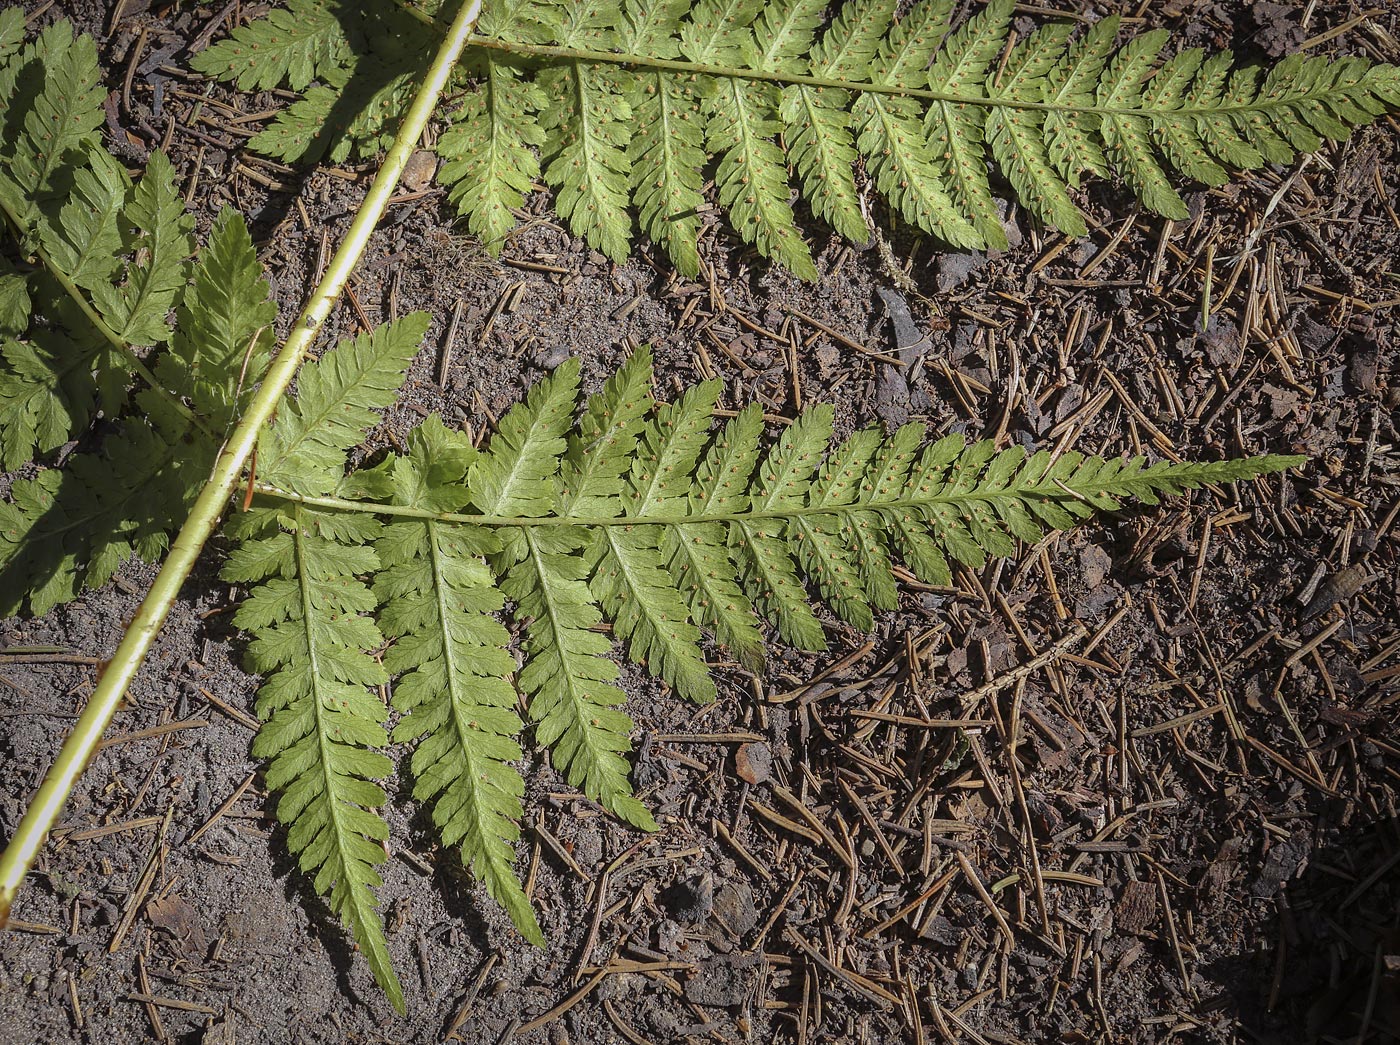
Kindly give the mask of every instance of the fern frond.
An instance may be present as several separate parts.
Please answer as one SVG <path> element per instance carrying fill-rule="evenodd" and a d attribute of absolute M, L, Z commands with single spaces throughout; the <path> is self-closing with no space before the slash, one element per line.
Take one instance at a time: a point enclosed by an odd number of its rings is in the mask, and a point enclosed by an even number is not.
<path fill-rule="evenodd" d="M 27 600 L 30 613 L 40 614 L 75 597 L 85 587 L 100 587 L 133 553 L 157 559 L 166 546 L 168 531 L 176 525 L 187 494 L 188 473 L 175 465 L 171 446 L 156 430 L 132 424 L 105 442 L 101 454 L 77 454 L 65 470 L 46 469 L 33 479 L 17 480 L 10 489 L 10 499 L 0 507 L 0 614 L 18 613 Z"/>
<path fill-rule="evenodd" d="M 776 85 L 726 77 L 709 88 L 706 144 L 721 159 L 715 175 L 719 197 L 743 239 L 806 280 L 818 278 L 811 254 L 796 226 L 783 150 L 776 139 L 783 126 L 777 117 L 782 97 Z M 739 61 L 762 72 L 801 72 L 820 12 L 805 0 L 789 0 L 771 7 L 740 2 L 702 4 L 691 24 L 698 31 L 682 37 L 682 51 L 694 61 L 727 64 Z M 751 33 L 742 27 L 760 11 L 764 12 Z M 706 19 L 713 19 L 714 31 L 705 33 Z M 807 151 L 804 161 L 818 160 Z"/>
<path fill-rule="evenodd" d="M 560 214 L 587 242 L 617 261 L 628 251 L 634 207 L 643 229 L 687 276 L 696 274 L 703 171 L 715 160 L 717 198 L 743 240 L 805 278 L 816 278 L 811 253 L 795 222 L 788 164 L 815 214 L 848 238 L 862 242 L 869 235 L 855 180 L 856 156 L 862 157 L 876 188 L 901 217 L 958 248 L 1006 247 L 987 163 L 994 160 L 1025 207 L 1043 222 L 1079 236 L 1086 226 L 1071 195 L 1086 174 L 1118 176 L 1146 208 L 1172 218 L 1184 213 L 1172 174 L 1217 185 L 1231 168 L 1287 162 L 1400 106 L 1400 69 L 1353 58 L 1289 57 L 1268 70 L 1232 69 L 1232 58 L 1188 50 L 1159 61 L 1165 39 L 1159 30 L 1119 43 L 1120 19 L 1107 17 L 1080 34 L 1067 25 L 1047 25 L 1005 53 L 1014 3 L 994 0 L 956 27 L 953 0 L 919 0 L 897 20 L 895 0 L 850 0 L 823 31 L 818 0 L 626 0 L 620 12 L 597 1 L 541 4 L 496 0 L 487 4 L 474 53 L 458 74 L 467 97 L 439 145 L 442 180 L 470 227 L 494 251 L 505 239 L 540 157 Z M 382 106 L 398 104 L 383 52 L 396 33 L 440 26 L 425 12 L 373 0 L 364 11 L 336 8 L 352 52 L 320 73 L 322 80 L 255 139 L 252 146 L 285 158 L 333 143 L 333 157 L 375 149 Z M 230 63 L 222 53 L 199 67 L 228 80 L 251 75 L 249 53 Z M 257 77 L 290 79 L 282 57 L 273 54 Z M 278 34 L 272 15 L 239 31 Z"/>
<path fill-rule="evenodd" d="M 300 371 L 295 400 L 284 404 L 275 422 L 265 432 L 259 447 L 259 470 L 268 482 L 297 492 L 321 494 L 331 493 L 343 477 L 345 452 L 362 441 L 378 416 L 377 411 L 393 404 L 406 369 L 421 343 L 431 317 L 418 311 L 339 345 Z"/>
<path fill-rule="evenodd" d="M 584 515 L 622 514 L 623 476 L 629 472 L 646 416 L 654 405 L 651 392 L 653 369 L 652 351 L 648 344 L 639 347 L 607 381 L 601 391 L 589 397 L 576 431 L 569 434 L 559 482 L 558 507 L 562 513 Z"/>
<path fill-rule="evenodd" d="M 143 390 L 130 404 L 136 416 L 122 420 L 96 451 L 74 454 L 63 471 L 51 469 L 12 485 L 10 502 L 0 505 L 0 587 L 14 599 L 1 607 L 17 613 L 28 591 L 30 612 L 39 613 L 105 581 L 133 554 L 153 561 L 163 553 L 206 477 L 219 447 L 215 436 L 235 413 L 240 399 L 262 375 L 275 310 L 243 218 L 227 211 L 216 221 L 209 245 L 194 268 L 190 292 L 179 308 L 179 332 L 154 369 L 164 388 Z M 27 341 L 5 339 L 1 347 L 8 370 L 0 374 L 0 448 L 6 461 L 26 461 L 35 444 L 44 451 L 66 440 L 69 432 L 87 423 L 96 393 L 90 366 L 102 346 L 89 331 L 87 341 L 67 339 L 56 330 L 35 329 Z M 52 317 L 83 331 L 85 321 L 58 288 L 40 279 L 37 290 L 56 303 Z M 171 407 L 172 397 L 185 397 L 206 421 L 203 429 Z"/>
<path fill-rule="evenodd" d="M 373 594 L 356 576 L 375 571 L 379 560 L 369 542 L 379 534 L 378 522 L 368 517 L 330 522 L 314 511 L 295 505 L 288 513 L 263 512 L 238 522 L 244 543 L 232 552 L 220 575 L 227 581 L 255 585 L 233 620 L 254 636 L 248 651 L 249 668 L 264 675 L 256 706 L 264 725 L 253 742 L 254 755 L 268 760 L 267 785 L 282 793 L 277 805 L 277 817 L 288 826 L 288 847 L 298 855 L 300 869 L 349 928 L 382 989 L 400 1014 L 406 1011 L 402 991 L 392 967 L 373 890 L 383 884 L 376 867 L 388 858 L 380 842 L 388 836 L 387 824 L 373 810 L 384 803 L 385 793 L 375 781 L 388 775 L 392 764 L 379 750 L 389 742 L 383 725 L 388 713 L 374 690 L 388 681 L 383 667 L 370 655 L 384 640 L 369 614 L 377 605 Z"/>
<path fill-rule="evenodd" d="M 25 11 L 19 7 L 0 8 L 0 68 L 7 66 L 12 56 L 18 53 L 23 45 L 25 34 Z"/>
<path fill-rule="evenodd" d="M 723 152 L 716 175 L 719 196 L 744 240 L 754 243 L 762 255 L 774 258 L 803 279 L 815 280 L 818 276 L 809 249 L 796 228 L 782 150 L 773 139 L 782 126 L 774 116 L 780 96 L 772 85 L 727 78 L 717 86 L 711 100 L 710 117 L 707 126 L 707 142 L 712 152 Z"/>
<path fill-rule="evenodd" d="M 551 513 L 557 501 L 556 481 L 578 393 L 578 362 L 571 358 L 544 380 L 531 387 L 526 399 L 505 414 L 486 450 L 470 467 L 470 485 L 473 503 L 485 514 L 543 517 Z"/>
<path fill-rule="evenodd" d="M 977 249 L 984 243 L 973 225 L 957 209 L 934 164 L 930 145 L 925 137 L 917 105 L 911 98 L 870 93 L 857 96 L 852 108 L 857 124 L 856 143 L 879 189 L 906 220 L 960 248 Z M 876 58 L 872 80 L 881 86 L 894 86 L 889 69 L 893 55 L 887 51 Z"/>
<path fill-rule="evenodd" d="M 14 470 L 30 460 L 33 452 L 46 453 L 59 447 L 90 421 L 96 406 L 96 387 L 92 373 L 93 362 L 103 345 L 95 335 L 84 330 L 82 321 L 72 306 L 60 305 L 54 307 L 59 325 L 71 320 L 75 328 L 69 333 L 59 329 L 34 331 L 27 340 L 8 338 L 0 339 L 0 356 L 5 364 L 0 371 L 0 466 Z M 53 287 L 52 282 L 40 281 L 40 289 Z"/>
<path fill-rule="evenodd" d="M 499 540 L 482 528 L 451 525 L 429 519 L 387 524 L 375 546 L 382 564 L 373 589 L 382 606 L 378 619 L 387 637 L 397 640 L 383 659 L 386 671 L 398 676 L 392 705 L 404 716 L 392 732 L 394 741 L 420 741 L 412 759 L 415 798 L 434 802 L 432 815 L 446 845 L 459 847 L 463 865 L 480 879 L 526 938 L 543 947 L 543 936 L 525 893 L 512 869 L 524 784 L 512 764 L 522 756 L 514 737 L 521 728 L 514 690 L 506 678 L 516 669 L 506 630 L 493 616 L 505 603 L 482 556 L 499 550 Z M 449 430 L 433 415 L 409 436 L 407 455 L 394 459 L 390 473 L 392 504 L 444 512 L 462 510 L 469 494 L 461 481 L 476 454 L 467 438 Z"/>
<path fill-rule="evenodd" d="M 577 426 L 573 421 L 579 374 L 570 360 L 505 415 L 486 451 L 479 456 L 433 421 L 408 457 L 396 457 L 360 476 L 394 477 L 396 502 L 412 509 L 401 519 L 392 505 L 304 497 L 311 506 L 389 515 L 396 541 L 419 550 L 392 556 L 413 565 L 415 627 L 433 624 L 425 558 L 434 526 L 454 528 L 462 555 L 484 555 L 525 629 L 525 662 L 518 679 L 538 735 L 570 782 L 635 825 L 654 826 L 627 786 L 628 717 L 617 708 L 623 701 L 604 621 L 629 645 L 631 656 L 688 698 L 710 700 L 716 692 L 700 654 L 700 625 L 709 629 L 747 664 L 761 665 L 764 644 L 753 617 L 756 606 L 789 644 L 820 650 L 826 639 L 807 587 L 840 617 L 860 629 L 897 604 L 894 561 L 899 558 L 930 584 L 950 583 L 949 560 L 975 567 L 1131 498 L 1150 503 L 1164 495 L 1283 470 L 1303 459 L 1272 456 L 1220 463 L 1176 464 L 1037 453 L 949 436 L 921 448 L 922 426 L 906 425 L 889 437 L 864 429 L 831 447 L 833 411 L 822 405 L 804 411 L 765 456 L 760 453 L 761 415 L 755 406 L 740 412 L 713 439 L 710 434 L 719 387 L 711 381 L 653 409 L 650 353 L 641 349 L 589 400 Z M 497 607 L 487 576 L 470 568 L 481 608 Z M 409 625 L 394 625 L 393 634 L 418 635 Z M 434 467 L 442 484 L 424 480 Z"/>

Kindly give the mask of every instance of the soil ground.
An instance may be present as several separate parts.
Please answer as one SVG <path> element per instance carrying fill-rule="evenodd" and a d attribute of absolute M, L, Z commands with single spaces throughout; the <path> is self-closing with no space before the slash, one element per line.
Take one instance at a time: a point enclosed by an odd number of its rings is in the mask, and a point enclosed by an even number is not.
<path fill-rule="evenodd" d="M 639 837 L 575 797 L 527 741 L 527 813 L 519 851 L 550 945 L 532 949 L 437 845 L 402 778 L 389 782 L 393 854 L 381 896 L 411 1015 L 395 1019 L 332 917 L 294 871 L 249 749 L 253 692 L 212 548 L 180 603 L 0 937 L 0 1042 L 648 1042 L 1386 1042 L 1400 1038 L 1400 765 L 1397 379 L 1400 123 L 1391 118 L 1303 162 L 1190 195 L 1191 222 L 1163 223 L 1102 182 L 1080 194 L 1094 228 L 1078 242 L 1045 233 L 1008 206 L 1012 250 L 984 258 L 897 234 L 886 251 L 843 245 L 809 222 L 823 278 L 804 286 L 747 253 L 713 214 L 702 246 L 707 278 L 682 281 L 644 247 L 626 267 L 610 264 L 560 228 L 542 192 L 500 260 L 457 233 L 439 192 L 405 193 L 377 234 L 334 332 L 421 307 L 437 318 L 381 441 L 435 409 L 478 432 L 567 354 L 595 388 L 635 343 L 655 344 L 662 390 L 718 374 L 730 407 L 757 400 L 783 418 L 811 401 L 835 402 L 842 428 L 923 418 L 935 429 L 1089 452 L 1209 458 L 1272 451 L 1311 455 L 1300 472 L 1112 515 L 936 590 L 910 586 L 869 637 L 829 621 L 827 656 L 776 655 L 762 679 L 716 657 L 722 699 L 697 711 L 628 671 L 640 787 L 663 830 Z M 114 97 L 109 141 L 135 168 L 158 145 L 174 159 L 204 231 L 225 204 L 251 215 L 285 323 L 368 183 L 364 169 L 284 170 L 241 151 L 248 115 L 282 104 L 277 96 L 241 97 L 180 73 L 189 46 L 240 5 L 44 4 L 39 21 L 67 14 L 98 38 Z M 0 623 L 0 834 L 12 828 L 154 572 L 134 562 L 111 584 L 41 618 Z M 1128 14 L 1128 23 L 1267 62 L 1298 46 L 1400 62 L 1400 8 L 1387 4 L 1175 0 L 1060 4 L 1080 15 Z M 37 657 L 6 650 L 43 644 L 65 651 Z M 1200 329 L 1208 269 L 1214 313 Z"/>

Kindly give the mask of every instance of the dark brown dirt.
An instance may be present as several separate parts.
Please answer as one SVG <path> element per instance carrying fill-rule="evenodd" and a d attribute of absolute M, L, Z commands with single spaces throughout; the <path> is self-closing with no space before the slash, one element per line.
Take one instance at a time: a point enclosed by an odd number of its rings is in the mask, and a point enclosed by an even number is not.
<path fill-rule="evenodd" d="M 1193 222 L 1165 225 L 1100 183 L 1082 197 L 1096 228 L 1079 243 L 1042 233 L 1012 207 L 1013 250 L 981 259 L 895 235 L 892 249 L 919 289 L 902 295 L 879 257 L 815 233 L 823 280 L 809 287 L 768 269 L 714 221 L 702 249 L 712 279 L 678 281 L 644 249 L 624 268 L 607 263 L 559 228 L 544 194 L 499 262 L 456 233 L 436 193 L 394 205 L 352 288 L 370 322 L 421 306 L 437 318 L 381 441 L 435 409 L 479 433 L 552 364 L 576 354 L 594 388 L 635 343 L 655 344 L 662 390 L 717 373 L 728 407 L 758 400 L 779 416 L 818 400 L 835 402 L 842 427 L 922 417 L 935 427 L 1042 446 L 1207 458 L 1270 451 L 1311 454 L 1301 473 L 1111 516 L 935 591 L 912 586 L 870 637 L 831 622 L 826 657 L 779 656 L 764 679 L 720 663 L 721 700 L 697 711 L 626 671 L 639 748 L 635 778 L 664 829 L 641 838 L 576 799 L 527 742 L 527 818 L 520 850 L 550 947 L 531 949 L 436 845 L 403 780 L 390 781 L 393 858 L 381 893 L 411 1016 L 395 1020 L 341 931 L 293 868 L 248 750 L 253 692 L 210 551 L 110 733 L 114 740 L 167 723 L 185 728 L 107 748 L 88 771 L 0 941 L 0 1042 L 491 1042 L 597 986 L 521 1042 L 1386 1042 L 1400 1038 L 1400 767 L 1397 377 L 1400 127 L 1393 118 L 1307 161 L 1192 195 Z M 167 143 L 205 229 L 223 204 L 250 214 L 287 323 L 326 246 L 338 236 L 367 183 L 364 170 L 287 172 L 239 152 L 237 115 L 280 103 L 238 97 L 177 74 L 187 45 L 225 8 L 126 2 L 113 28 L 109 6 L 86 1 L 50 5 L 99 37 L 114 91 L 133 83 L 109 130 L 131 164 Z M 55 645 L 73 656 L 41 661 L 0 652 L 0 830 L 11 830 L 153 572 L 134 562 L 112 584 L 40 619 L 0 624 L 0 647 Z M 1320 48 L 1399 62 L 1400 12 L 1338 3 L 1068 3 L 1267 60 L 1342 25 Z M 1198 331 L 1208 256 L 1217 311 Z M 979 721 L 965 730 L 908 725 L 924 717 Z M 443 338 L 459 301 L 458 337 L 445 364 Z M 343 305 L 335 334 L 354 334 L 361 320 Z M 789 832 L 764 811 L 822 828 Z M 900 356 L 893 368 L 845 343 Z M 1081 624 L 1089 640 L 1057 646 Z"/>

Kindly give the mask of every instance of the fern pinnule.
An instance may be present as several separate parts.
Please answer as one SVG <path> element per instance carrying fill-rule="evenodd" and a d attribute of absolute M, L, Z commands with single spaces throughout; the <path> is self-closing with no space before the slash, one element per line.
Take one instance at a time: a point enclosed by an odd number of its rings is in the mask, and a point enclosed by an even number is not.
<path fill-rule="evenodd" d="M 614 258 L 625 255 L 630 248 L 631 220 L 628 210 L 630 167 L 626 145 L 631 135 L 632 112 L 626 98 L 627 74 L 611 67 L 579 61 L 564 61 L 541 72 L 539 81 L 549 102 L 541 113 L 540 126 L 547 136 L 541 151 L 546 182 L 556 189 L 556 208 L 593 247 Z M 565 47 L 611 49 L 616 8 L 603 0 L 580 0 L 552 5 L 559 42 Z"/>
<path fill-rule="evenodd" d="M 716 689 L 699 648 L 700 631 L 691 622 L 689 609 L 666 570 L 660 545 L 665 533 L 654 527 L 624 528 L 606 527 L 597 530 L 585 556 L 591 573 L 590 588 L 622 639 L 628 640 L 631 656 L 690 700 L 705 703 L 715 699 Z M 620 498 L 624 513 L 629 516 L 668 515 L 686 507 L 695 465 L 703 446 L 720 388 L 719 382 L 711 380 L 689 390 L 674 404 L 662 405 L 642 432 L 629 475 L 630 496 Z"/>
<path fill-rule="evenodd" d="M 826 649 L 825 633 L 809 605 L 804 586 L 786 546 L 786 524 L 782 519 L 763 516 L 749 521 L 742 517 L 730 535 L 738 552 L 737 559 L 755 606 L 767 616 L 785 643 L 807 650 Z M 833 410 L 827 405 L 807 409 L 783 434 L 775 448 L 763 458 L 748 497 L 750 513 L 773 513 L 802 504 L 832 431 Z"/>
<path fill-rule="evenodd" d="M 30 44 L 9 51 L 0 70 L 0 97 L 6 128 L 0 179 L 9 211 L 31 226 L 40 202 L 67 193 L 63 176 L 73 158 L 99 146 L 99 130 L 103 121 L 101 106 L 103 95 L 95 42 L 84 34 L 75 35 L 68 20 L 61 19 L 44 29 Z"/>
<path fill-rule="evenodd" d="M 277 312 L 257 261 L 247 223 L 239 213 L 229 210 L 220 214 L 199 257 L 180 307 L 170 353 L 162 357 L 154 370 L 169 390 L 183 396 L 213 432 L 222 432 L 233 421 L 267 363 L 273 342 L 273 326 Z"/>
<path fill-rule="evenodd" d="M 987 171 L 984 138 L 988 108 L 940 99 L 930 106 L 923 123 L 936 172 L 949 188 L 960 213 L 968 218 L 987 249 L 1006 249 L 1008 242 L 993 199 Z M 927 82 L 932 91 L 955 97 L 987 98 L 986 85 L 1005 40 L 1016 0 L 993 0 L 948 36 L 927 72 Z M 934 4 L 951 10 L 951 3 L 934 0 Z"/>
<path fill-rule="evenodd" d="M 512 763 L 523 755 L 515 739 L 522 725 L 515 712 L 516 694 L 508 679 L 515 667 L 506 630 L 494 616 L 505 602 L 482 555 L 499 550 L 499 540 L 486 529 L 456 526 L 428 519 L 387 523 L 375 545 L 381 564 L 373 588 L 380 605 L 379 624 L 394 644 L 383 658 L 386 671 L 397 677 L 392 705 L 404 716 L 393 730 L 394 741 L 419 741 L 412 758 L 415 798 L 432 802 L 433 817 L 445 845 L 458 847 L 463 865 L 480 879 L 528 941 L 543 946 L 543 936 L 530 904 L 512 869 L 524 784 Z M 391 504 L 443 512 L 461 511 L 469 497 L 462 480 L 476 454 L 469 440 L 432 417 L 410 435 L 407 454 L 393 459 L 385 477 Z"/>
<path fill-rule="evenodd" d="M 266 90 L 276 88 L 284 82 L 293 90 L 302 91 L 315 80 L 332 76 L 353 56 L 336 6 L 321 0 L 289 0 L 286 9 L 273 9 L 265 17 L 236 28 L 230 37 L 196 54 L 191 61 L 192 68 L 205 75 L 231 80 L 241 90 Z"/>
<path fill-rule="evenodd" d="M 430 318 L 426 312 L 415 312 L 342 344 L 299 372 L 296 398 L 283 406 L 274 424 L 265 432 L 259 447 L 259 469 L 266 482 L 302 493 L 325 494 L 333 492 L 343 476 L 345 453 L 364 439 L 368 427 L 378 419 L 377 411 L 391 404 L 404 379 L 405 368 L 419 348 Z"/>
<path fill-rule="evenodd" d="M 388 712 L 373 689 L 388 682 L 386 671 L 370 654 L 384 641 L 370 614 L 377 602 L 357 576 L 374 572 L 380 564 L 370 542 L 380 532 L 373 517 L 331 518 L 295 504 L 286 513 L 264 509 L 239 516 L 231 531 L 244 542 L 231 553 L 220 574 L 227 581 L 254 585 L 234 616 L 234 623 L 255 635 L 247 653 L 250 667 L 264 675 L 256 706 L 264 724 L 253 743 L 253 754 L 268 761 L 267 785 L 281 792 L 276 815 L 288 828 L 287 845 L 298 856 L 300 869 L 348 927 L 395 1010 L 405 1012 L 403 993 L 392 967 L 373 891 L 383 883 L 376 867 L 388 858 L 380 842 L 389 836 L 386 823 L 373 810 L 385 802 L 385 793 L 375 781 L 388 775 L 392 764 L 379 750 L 389 742 L 383 725 Z"/>
<path fill-rule="evenodd" d="M 128 267 L 124 284 L 118 288 L 104 282 L 93 287 L 93 302 L 119 338 L 129 345 L 145 346 L 168 341 L 171 332 L 167 322 L 168 313 L 177 303 L 188 275 L 184 262 L 194 249 L 190 233 L 194 225 L 193 216 L 187 213 L 175 184 L 175 171 L 164 153 L 155 151 L 121 215 L 123 223 L 138 231 L 130 246 L 136 260 Z"/>
<path fill-rule="evenodd" d="M 714 523 L 684 523 L 668 527 L 662 545 L 673 581 L 688 600 L 693 619 L 712 630 L 720 643 L 729 648 L 744 666 L 754 672 L 762 672 L 766 658 L 765 645 L 753 605 L 740 586 L 728 545 L 729 535 L 724 526 Z M 702 457 L 691 489 L 688 515 L 743 513 L 750 504 L 746 491 L 759 458 L 758 447 L 763 428 L 762 409 L 753 403 L 728 421 Z"/>

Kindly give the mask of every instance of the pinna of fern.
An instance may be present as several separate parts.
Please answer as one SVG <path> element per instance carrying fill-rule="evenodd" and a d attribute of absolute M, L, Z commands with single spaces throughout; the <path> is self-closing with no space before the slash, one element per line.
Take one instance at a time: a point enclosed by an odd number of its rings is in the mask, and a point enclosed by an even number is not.
<path fill-rule="evenodd" d="M 762 670 L 770 627 L 785 644 L 822 650 L 830 626 L 813 601 L 860 630 L 897 605 L 896 560 L 929 584 L 949 585 L 953 563 L 976 567 L 1132 498 L 1146 503 L 1199 486 L 1253 478 L 1301 463 L 1289 455 L 1188 465 L 1033 452 L 950 436 L 926 444 L 923 426 L 909 423 L 889 436 L 869 428 L 833 444 L 831 408 L 809 407 L 765 452 L 761 411 L 750 405 L 716 426 L 719 384 L 702 382 L 668 404 L 653 399 L 651 353 L 643 346 L 579 410 L 579 372 L 571 359 L 529 390 L 480 451 L 433 415 L 409 435 L 405 450 L 348 475 L 334 464 L 365 436 L 376 406 L 389 405 L 423 329 L 421 317 L 410 317 L 333 350 L 303 370 L 299 398 L 265 435 L 253 511 L 234 517 L 229 532 L 240 540 L 223 577 L 254 586 L 235 620 L 252 634 L 251 666 L 265 675 L 257 706 L 268 724 L 256 740 L 303 868 L 348 924 L 395 1004 L 402 1002 L 373 903 L 386 826 L 379 814 L 386 710 L 376 689 L 394 678 L 392 707 L 403 715 L 392 739 L 416 742 L 413 796 L 431 803 L 438 830 L 530 941 L 543 934 L 512 866 L 520 804 L 518 691 L 535 734 L 570 785 L 639 829 L 657 825 L 629 783 L 630 720 L 604 621 L 635 661 L 685 699 L 706 703 L 717 691 L 701 647 L 707 633 L 752 670 Z M 519 671 L 500 617 L 504 610 L 521 629 Z M 389 639 L 382 668 L 370 657 Z"/>
<path fill-rule="evenodd" d="M 994 0 L 954 27 L 955 0 L 918 0 L 900 15 L 896 0 L 851 0 L 823 27 L 826 0 L 623 0 L 622 5 L 595 0 L 488 0 L 457 80 L 462 93 L 437 144 L 441 180 L 470 230 L 499 252 L 531 187 L 541 179 L 555 190 L 555 207 L 579 236 L 615 260 L 624 260 L 639 225 L 685 275 L 696 275 L 703 183 L 712 174 L 719 202 L 742 238 L 805 279 L 817 273 L 791 204 L 795 193 L 843 237 L 863 243 L 870 234 L 860 204 L 861 172 L 902 219 L 954 246 L 969 249 L 1006 247 L 989 170 L 995 169 L 1037 220 L 1074 236 L 1087 230 L 1073 195 L 1086 174 L 1118 179 L 1147 209 L 1175 220 L 1188 215 L 1171 175 L 1218 186 L 1235 170 L 1288 162 L 1400 105 L 1400 68 L 1361 59 L 1289 56 L 1266 70 L 1194 48 L 1168 53 L 1169 34 L 1159 29 L 1119 42 L 1120 19 L 1111 16 L 1082 31 L 1053 21 L 1011 44 L 1014 0 Z M 196 70 L 248 87 L 288 86 L 306 93 L 249 143 L 254 149 L 285 160 L 372 153 L 413 69 L 413 42 L 440 24 L 410 1 L 293 0 L 194 57 Z"/>

